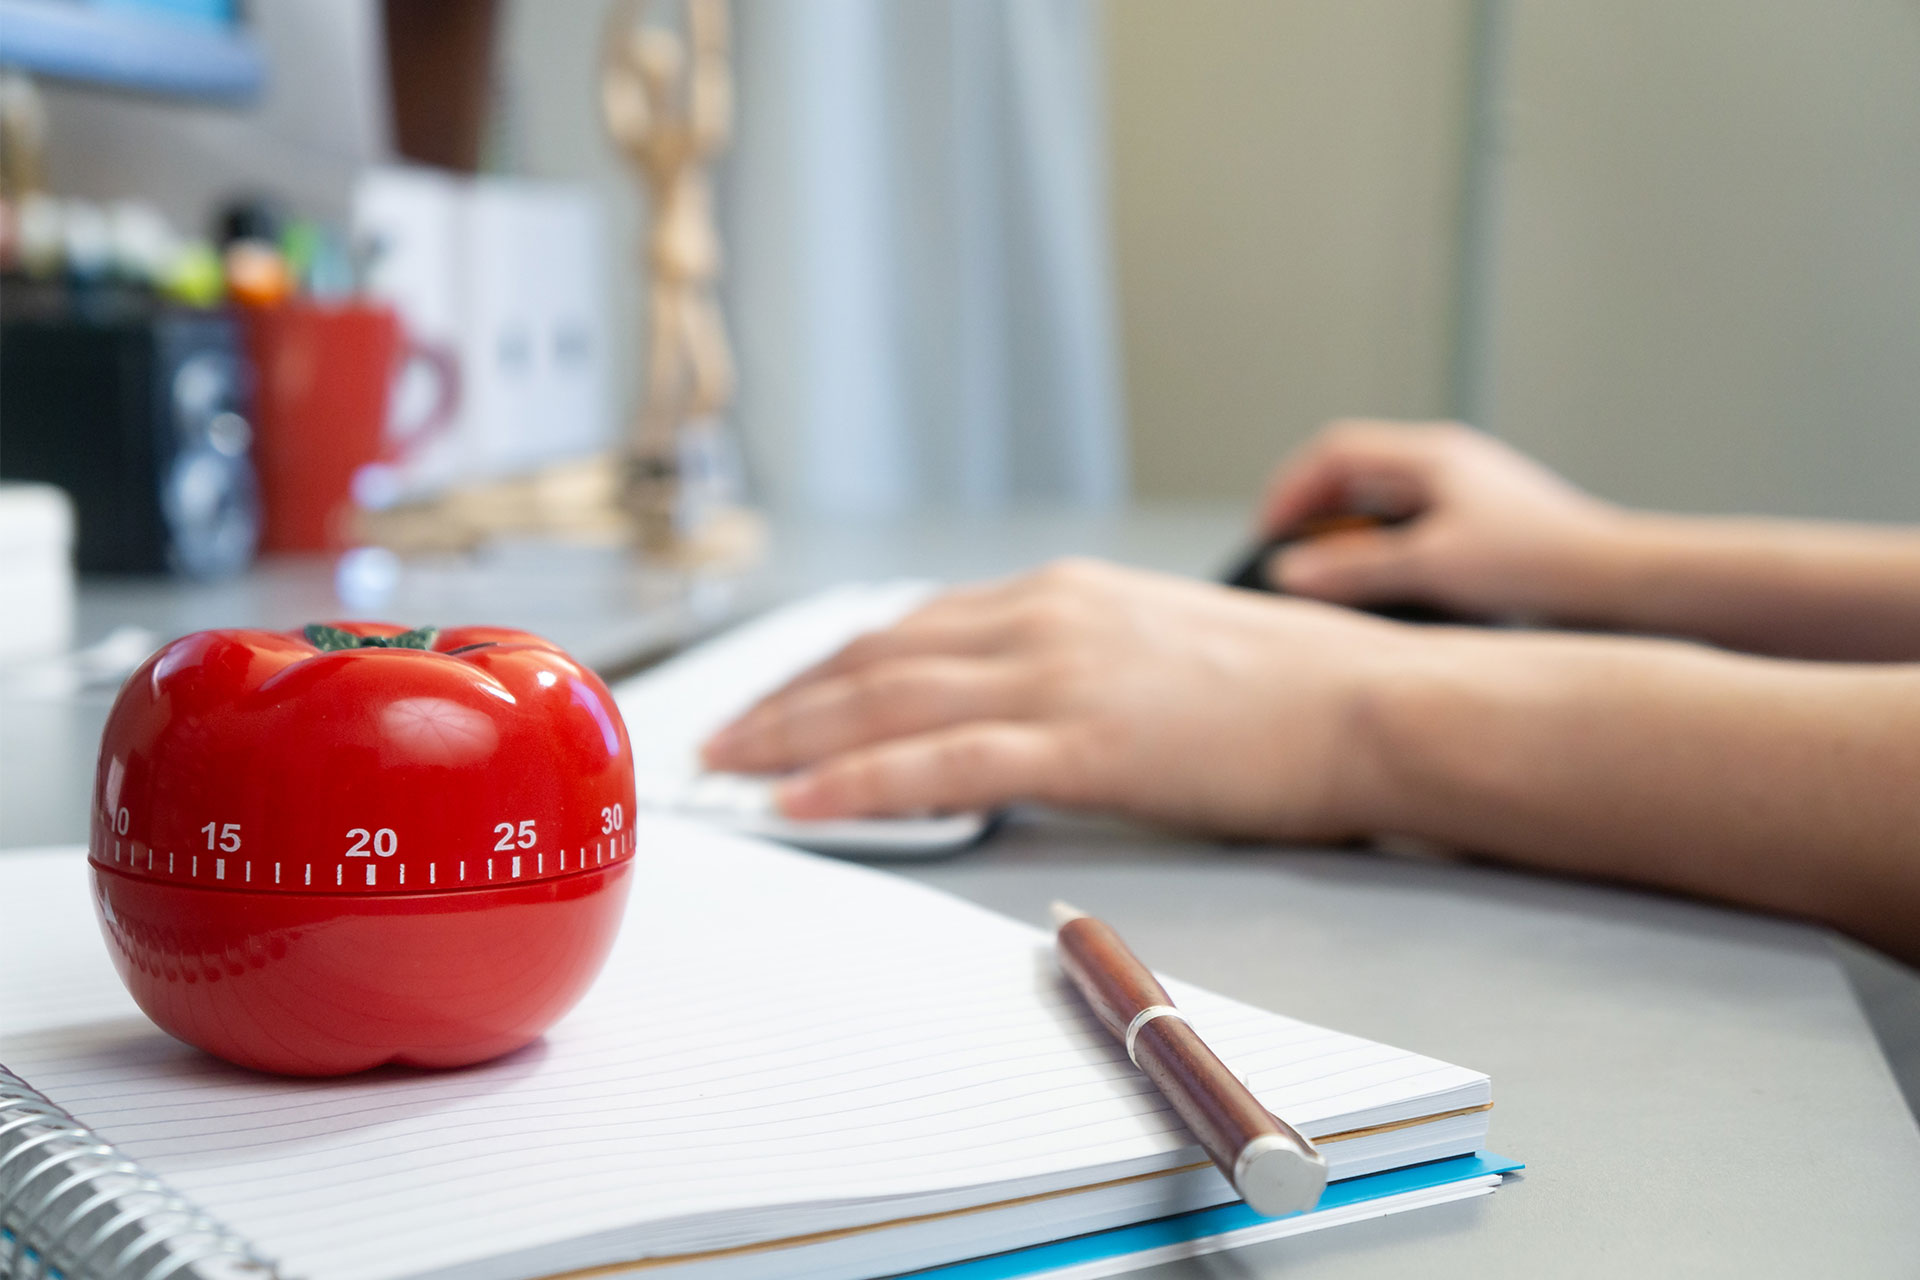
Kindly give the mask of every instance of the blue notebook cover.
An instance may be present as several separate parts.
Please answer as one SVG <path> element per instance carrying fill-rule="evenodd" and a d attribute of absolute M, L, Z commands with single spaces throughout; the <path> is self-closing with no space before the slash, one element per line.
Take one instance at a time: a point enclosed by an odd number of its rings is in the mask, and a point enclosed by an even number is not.
<path fill-rule="evenodd" d="M 1016 1280 L 1071 1266 L 1116 1259 L 1172 1245 L 1224 1235 L 1270 1222 L 1239 1201 L 1198 1211 L 911 1273 L 913 1280 Z M 1525 1166 L 1486 1151 L 1330 1183 L 1312 1214 L 1347 1207 L 1360 1202 L 1440 1187 L 1454 1182 L 1517 1171 Z"/>

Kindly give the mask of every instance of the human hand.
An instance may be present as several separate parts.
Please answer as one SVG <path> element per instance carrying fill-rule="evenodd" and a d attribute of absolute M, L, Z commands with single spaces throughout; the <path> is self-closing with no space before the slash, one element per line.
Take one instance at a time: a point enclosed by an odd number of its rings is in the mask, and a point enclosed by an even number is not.
<path fill-rule="evenodd" d="M 1131 815 L 1221 833 L 1304 839 L 1342 838 L 1361 833 L 1361 754 L 1348 749 L 1368 682 L 1404 662 L 1412 646 L 1434 642 L 1400 625 L 1306 601 L 1277 599 L 1096 562 L 1068 561 L 1014 580 L 945 594 L 889 629 L 865 636 L 757 705 L 707 744 L 704 762 L 716 769 L 747 772 L 797 771 L 777 792 L 782 811 L 801 819 L 991 808 L 1024 800 Z"/>
<path fill-rule="evenodd" d="M 1420 602 L 1465 615 L 1586 619 L 1624 513 L 1578 490 L 1544 467 L 1482 432 L 1457 424 L 1348 420 L 1331 424 L 1274 474 L 1260 508 L 1259 526 L 1268 537 L 1285 533 L 1312 517 L 1354 512 L 1411 517 L 1404 523 L 1339 531 L 1303 540 L 1278 552 L 1267 568 L 1272 581 L 1287 592 L 1345 604 Z"/>

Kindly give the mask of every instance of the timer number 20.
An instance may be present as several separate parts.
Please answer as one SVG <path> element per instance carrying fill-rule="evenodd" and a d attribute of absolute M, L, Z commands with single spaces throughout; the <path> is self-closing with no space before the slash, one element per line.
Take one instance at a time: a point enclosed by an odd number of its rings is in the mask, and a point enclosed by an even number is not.
<path fill-rule="evenodd" d="M 391 828 L 372 830 L 365 828 L 352 828 L 346 834 L 351 843 L 345 852 L 347 857 L 392 856 L 397 852 L 397 832 Z"/>

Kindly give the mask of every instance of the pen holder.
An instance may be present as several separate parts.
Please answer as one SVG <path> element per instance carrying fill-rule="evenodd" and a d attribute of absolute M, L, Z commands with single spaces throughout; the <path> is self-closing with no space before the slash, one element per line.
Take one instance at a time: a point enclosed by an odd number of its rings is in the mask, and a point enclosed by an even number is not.
<path fill-rule="evenodd" d="M 98 766 L 89 851 L 96 908 L 114 964 L 138 1004 L 166 1032 L 241 1066 L 294 1075 L 337 1075 L 388 1063 L 446 1068 L 487 1060 L 531 1042 L 580 999 L 598 972 L 618 931 L 634 849 L 632 751 L 618 710 L 600 679 L 536 636 L 494 628 L 404 631 L 392 625 L 341 623 L 292 632 L 199 632 L 165 646 L 127 680 L 108 719 Z"/>

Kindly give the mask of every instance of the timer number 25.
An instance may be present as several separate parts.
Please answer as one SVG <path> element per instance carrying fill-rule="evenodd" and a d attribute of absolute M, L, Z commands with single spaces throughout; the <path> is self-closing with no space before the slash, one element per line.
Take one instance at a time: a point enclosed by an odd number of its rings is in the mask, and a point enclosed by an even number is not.
<path fill-rule="evenodd" d="M 495 824 L 494 829 L 499 838 L 494 847 L 495 851 L 510 852 L 514 847 L 524 848 L 533 848 L 537 838 L 534 820 L 526 820 L 519 823 L 517 829 L 513 823 L 505 822 Z"/>

